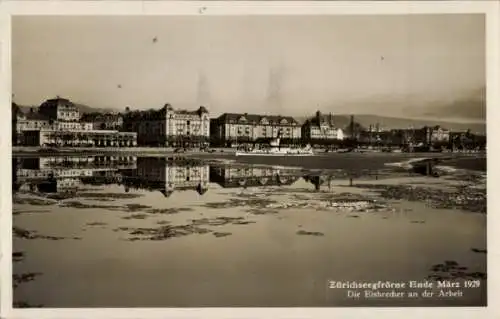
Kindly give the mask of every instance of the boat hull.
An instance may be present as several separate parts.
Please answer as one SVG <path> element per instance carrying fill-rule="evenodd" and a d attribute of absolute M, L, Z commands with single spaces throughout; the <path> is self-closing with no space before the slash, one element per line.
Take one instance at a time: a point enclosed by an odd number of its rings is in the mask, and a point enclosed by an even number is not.
<path fill-rule="evenodd" d="M 259 156 L 263 156 L 282 157 L 302 157 L 313 156 L 316 154 L 312 153 L 271 153 L 245 152 L 236 152 L 236 156 L 255 156 L 255 157 Z"/>

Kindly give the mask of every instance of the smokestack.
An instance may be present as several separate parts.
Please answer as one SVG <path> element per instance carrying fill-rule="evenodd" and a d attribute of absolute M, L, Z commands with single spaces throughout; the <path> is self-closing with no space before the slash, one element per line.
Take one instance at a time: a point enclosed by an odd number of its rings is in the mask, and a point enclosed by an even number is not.
<path fill-rule="evenodd" d="M 350 127 L 351 137 L 354 138 L 354 117 L 355 116 L 351 115 L 350 123 Z"/>

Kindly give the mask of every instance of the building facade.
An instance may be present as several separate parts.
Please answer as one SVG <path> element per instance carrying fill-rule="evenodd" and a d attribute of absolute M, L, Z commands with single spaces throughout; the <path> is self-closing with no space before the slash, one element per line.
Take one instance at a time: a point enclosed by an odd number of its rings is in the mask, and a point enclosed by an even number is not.
<path fill-rule="evenodd" d="M 344 133 L 342 129 L 335 126 L 334 123 L 333 116 L 331 113 L 325 116 L 319 111 L 317 111 L 315 116 L 305 121 L 302 127 L 302 137 L 304 142 L 314 144 L 319 143 L 321 144 L 336 141 L 340 141 L 344 139 Z"/>
<path fill-rule="evenodd" d="M 62 146 L 109 147 L 124 147 L 137 145 L 137 133 L 133 132 L 121 132 L 117 129 L 111 130 L 96 129 L 93 122 L 84 121 L 80 119 L 80 113 L 77 106 L 68 100 L 60 97 L 48 100 L 43 103 L 37 108 L 30 108 L 28 112 L 23 112 L 14 102 L 12 106 L 13 145 L 38 146 L 52 146 L 57 147 Z M 116 121 L 110 124 L 115 125 Z"/>
<path fill-rule="evenodd" d="M 55 121 L 59 121 L 76 122 L 80 121 L 80 113 L 78 108 L 75 104 L 68 100 L 60 97 L 55 97 L 57 98 L 47 100 L 40 105 L 38 112 L 44 115 L 49 119 Z"/>
<path fill-rule="evenodd" d="M 193 147 L 200 147 L 205 145 L 209 142 L 210 134 L 210 123 L 209 114 L 206 108 L 202 106 L 193 111 L 181 110 L 174 110 L 170 104 L 166 104 L 161 110 L 154 110 L 126 112 L 123 119 L 123 126 L 125 130 L 132 131 L 137 133 L 139 145 L 154 146 Z"/>
<path fill-rule="evenodd" d="M 18 112 L 16 118 L 16 132 L 21 133 L 24 131 L 38 130 L 43 129 L 48 129 L 60 131 L 65 131 L 80 130 L 89 131 L 93 130 L 93 126 L 91 122 L 73 121 L 60 121 L 49 118 L 47 115 L 38 112 L 31 108 L 29 112 L 25 113 L 21 111 Z"/>
<path fill-rule="evenodd" d="M 81 121 L 86 122 L 92 123 L 93 130 L 123 130 L 123 115 L 118 113 L 99 113 L 95 112 L 93 113 L 87 113 L 82 115 Z"/>
<path fill-rule="evenodd" d="M 447 129 L 440 126 L 435 126 L 433 127 L 425 127 L 426 132 L 426 136 L 428 143 L 432 144 L 435 143 L 445 143 L 449 141 L 450 137 L 450 130 Z"/>
<path fill-rule="evenodd" d="M 233 146 L 248 143 L 263 143 L 267 142 L 271 139 L 280 136 L 282 144 L 297 144 L 301 142 L 301 128 L 298 122 L 292 117 L 285 116 L 267 115 L 225 113 L 217 118 L 212 120 L 211 125 L 212 126 L 211 139 L 214 145 Z"/>
<path fill-rule="evenodd" d="M 137 133 L 133 132 L 123 132 L 107 130 L 65 130 L 43 129 L 39 129 L 37 130 L 24 130 L 20 139 L 21 145 L 30 146 L 34 146 L 69 147 L 132 147 L 137 146 Z"/>

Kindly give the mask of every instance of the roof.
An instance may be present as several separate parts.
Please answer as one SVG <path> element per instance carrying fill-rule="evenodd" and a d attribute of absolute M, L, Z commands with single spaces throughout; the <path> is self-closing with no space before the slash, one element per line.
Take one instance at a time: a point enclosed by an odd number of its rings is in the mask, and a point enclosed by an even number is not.
<path fill-rule="evenodd" d="M 28 112 L 24 114 L 27 120 L 33 120 L 44 121 L 48 121 L 50 120 L 48 116 L 45 115 L 34 111 L 35 112 Z"/>
<path fill-rule="evenodd" d="M 59 107 L 63 107 L 76 108 L 76 105 L 72 102 L 70 100 L 63 98 L 57 97 L 55 98 L 46 100 L 46 101 L 41 104 L 41 107 L 51 105 L 56 105 Z"/>
<path fill-rule="evenodd" d="M 331 122 L 333 125 L 334 121 L 334 118 L 332 114 L 323 114 L 319 113 L 319 124 L 318 121 L 318 115 L 313 116 L 308 118 L 305 122 L 304 124 L 308 124 L 318 126 L 322 123 L 330 124 Z M 318 114 L 319 110 L 317 113 Z"/>
<path fill-rule="evenodd" d="M 440 130 L 440 129 L 444 131 L 447 131 L 447 129 L 443 127 L 440 126 L 440 125 L 437 125 L 433 126 L 424 126 L 420 129 L 422 129 L 426 130 L 424 129 Z"/>
<path fill-rule="evenodd" d="M 289 116 L 271 115 L 263 115 L 243 113 L 225 113 L 217 117 L 218 121 L 221 121 L 225 123 L 229 122 L 238 123 L 242 124 L 247 123 L 257 124 L 267 120 L 269 124 L 282 124 L 284 125 L 289 124 L 293 124 L 297 125 L 298 121 L 293 118 Z"/>
<path fill-rule="evenodd" d="M 86 113 L 82 115 L 81 120 L 96 121 L 117 121 L 121 119 L 123 119 L 123 115 L 119 114 L 109 113 Z"/>
<path fill-rule="evenodd" d="M 208 113 L 207 109 L 202 106 L 195 110 L 189 111 L 191 110 L 174 110 L 170 104 L 165 104 L 164 108 L 158 109 L 152 109 L 141 111 L 137 110 L 126 113 L 123 117 L 124 119 L 141 120 L 148 120 L 146 121 L 155 120 L 164 120 L 166 116 L 166 111 L 174 111 L 175 114 L 200 115 L 204 113 Z"/>
<path fill-rule="evenodd" d="M 187 114 L 196 115 L 200 115 L 204 113 L 208 114 L 209 113 L 207 109 L 203 106 L 200 106 L 198 109 L 190 111 L 188 110 L 175 110 L 172 108 L 168 109 L 171 110 L 172 110 L 177 114 Z"/>
<path fill-rule="evenodd" d="M 124 121 L 125 119 L 138 120 L 160 120 L 165 119 L 165 110 L 163 109 L 158 110 L 150 109 L 151 110 L 139 111 L 133 111 L 125 114 L 124 117 Z"/>

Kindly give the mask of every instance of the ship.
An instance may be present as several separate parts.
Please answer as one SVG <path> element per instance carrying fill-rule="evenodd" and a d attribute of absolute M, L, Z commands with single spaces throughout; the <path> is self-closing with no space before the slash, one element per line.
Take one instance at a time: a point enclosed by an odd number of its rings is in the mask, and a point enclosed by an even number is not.
<path fill-rule="evenodd" d="M 293 148 L 295 147 L 280 147 L 280 136 L 278 133 L 278 136 L 272 140 L 270 142 L 268 146 L 263 148 L 246 150 L 242 151 L 237 151 L 235 156 L 310 156 L 315 155 L 312 148 L 309 144 L 305 147 Z"/>

